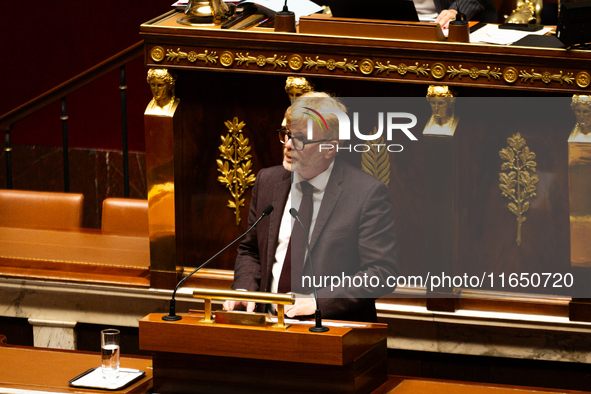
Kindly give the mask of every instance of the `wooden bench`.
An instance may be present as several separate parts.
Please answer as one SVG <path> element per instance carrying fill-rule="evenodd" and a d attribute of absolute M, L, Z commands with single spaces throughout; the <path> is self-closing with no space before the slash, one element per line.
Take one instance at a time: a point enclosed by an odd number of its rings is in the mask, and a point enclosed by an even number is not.
<path fill-rule="evenodd" d="M 148 204 L 147 200 L 120 198 L 108 198 L 103 201 L 102 212 L 102 222 L 101 227 L 104 234 L 124 235 L 135 236 L 149 236 L 148 217 Z"/>
<path fill-rule="evenodd" d="M 57 228 L 76 229 L 82 226 L 84 195 L 75 193 L 46 192 L 13 190 L 0 190 L 0 226 L 7 227 L 36 228 Z"/>

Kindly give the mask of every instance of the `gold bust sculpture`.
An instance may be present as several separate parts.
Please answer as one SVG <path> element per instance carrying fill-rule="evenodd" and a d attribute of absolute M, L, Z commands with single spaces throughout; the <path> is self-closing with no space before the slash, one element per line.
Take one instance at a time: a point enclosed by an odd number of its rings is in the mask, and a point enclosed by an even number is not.
<path fill-rule="evenodd" d="M 442 86 L 430 85 L 426 96 L 432 110 L 432 115 L 425 128 L 424 134 L 453 135 L 457 126 L 459 119 L 454 113 L 455 99 L 456 101 L 455 94 L 450 90 L 448 86 Z"/>
<path fill-rule="evenodd" d="M 295 77 L 289 76 L 286 81 L 285 90 L 288 95 L 290 99 L 295 99 L 293 98 L 299 97 L 303 94 L 308 92 L 313 91 L 313 87 L 305 78 L 301 77 Z"/>
<path fill-rule="evenodd" d="M 573 95 L 571 106 L 576 118 L 577 122 L 569 137 L 569 141 L 591 142 L 591 95 Z"/>
<path fill-rule="evenodd" d="M 155 69 L 153 68 L 148 71 L 147 81 L 153 94 L 153 98 L 148 105 L 146 112 L 154 114 L 170 114 L 178 101 L 175 97 L 175 87 L 176 77 L 166 69 Z"/>

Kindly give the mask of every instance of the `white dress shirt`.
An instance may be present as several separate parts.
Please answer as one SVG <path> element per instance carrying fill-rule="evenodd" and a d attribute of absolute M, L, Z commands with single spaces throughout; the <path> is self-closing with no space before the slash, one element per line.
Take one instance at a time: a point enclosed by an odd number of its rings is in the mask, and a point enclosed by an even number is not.
<path fill-rule="evenodd" d="M 277 293 L 278 285 L 290 238 L 294 220 L 289 212 L 291 208 L 299 209 L 303 195 L 301 189 L 300 182 L 306 181 L 313 186 L 313 210 L 309 236 L 313 233 L 314 227 L 327 184 L 334 166 L 334 160 L 326 170 L 310 180 L 303 179 L 297 172 L 293 172 L 292 186 L 285 205 L 281 221 L 276 252 L 272 270 L 271 292 Z"/>

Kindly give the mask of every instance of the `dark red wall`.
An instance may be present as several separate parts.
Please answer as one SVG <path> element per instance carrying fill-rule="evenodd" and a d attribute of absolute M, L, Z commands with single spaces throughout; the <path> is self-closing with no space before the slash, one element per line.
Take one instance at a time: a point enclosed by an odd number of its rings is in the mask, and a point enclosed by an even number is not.
<path fill-rule="evenodd" d="M 25 2 L 5 1 L 0 6 L 0 67 L 2 78 L 0 92 L 0 114 L 4 114 L 141 40 L 139 33 L 139 25 L 170 10 L 173 0 L 86 0 L 80 1 L 62 0 L 58 1 L 30 0 Z M 121 111 L 118 70 L 95 81 L 67 97 L 69 147 L 121 150 Z M 127 82 L 127 105 L 129 150 L 144 151 L 143 123 L 143 112 L 152 95 L 146 82 L 146 70 L 141 56 L 126 66 Z M 59 101 L 16 125 L 11 133 L 13 144 L 61 146 L 61 108 Z"/>

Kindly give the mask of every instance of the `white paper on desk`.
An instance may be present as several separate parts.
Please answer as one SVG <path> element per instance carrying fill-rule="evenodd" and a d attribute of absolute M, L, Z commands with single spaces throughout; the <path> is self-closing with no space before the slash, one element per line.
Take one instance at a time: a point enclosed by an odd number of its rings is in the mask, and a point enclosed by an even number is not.
<path fill-rule="evenodd" d="M 506 29 L 499 29 L 498 25 L 488 24 L 470 35 L 470 42 L 475 43 L 479 42 L 492 44 L 509 45 L 530 34 L 543 35 L 550 31 L 552 28 L 547 27 L 535 32 Z"/>
<path fill-rule="evenodd" d="M 321 7 L 309 0 L 298 0 L 294 1 L 292 0 L 287 3 L 289 11 L 294 12 L 295 16 L 296 24 L 299 20 L 300 16 L 305 16 L 322 11 L 322 7 Z M 285 3 L 285 0 L 246 0 L 245 2 L 253 3 L 267 8 L 275 12 L 281 12 Z"/>

